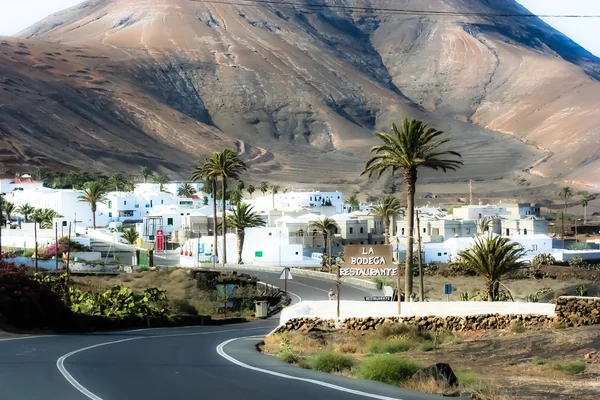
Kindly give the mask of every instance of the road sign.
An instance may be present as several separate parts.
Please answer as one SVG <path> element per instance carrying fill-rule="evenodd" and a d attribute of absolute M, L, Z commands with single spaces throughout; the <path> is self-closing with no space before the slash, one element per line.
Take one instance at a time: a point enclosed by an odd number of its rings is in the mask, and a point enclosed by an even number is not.
<path fill-rule="evenodd" d="M 368 297 L 364 297 L 364 300 L 367 301 L 392 301 L 392 296 L 372 296 Z"/>
<path fill-rule="evenodd" d="M 164 249 L 164 231 L 162 230 L 157 230 L 156 233 L 156 250 L 159 251 L 163 251 Z"/>
<path fill-rule="evenodd" d="M 445 284 L 444 287 L 444 293 L 445 295 L 449 295 L 452 294 L 453 291 L 452 284 Z"/>
<path fill-rule="evenodd" d="M 293 280 L 293 277 L 289 269 L 287 268 L 285 268 L 282 272 L 280 276 L 281 281 L 282 280 L 286 279 L 291 280 Z"/>

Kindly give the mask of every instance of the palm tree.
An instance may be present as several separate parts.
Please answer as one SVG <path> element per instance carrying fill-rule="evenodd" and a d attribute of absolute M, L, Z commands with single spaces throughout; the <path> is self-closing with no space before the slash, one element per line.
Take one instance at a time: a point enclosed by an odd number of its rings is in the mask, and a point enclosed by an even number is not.
<path fill-rule="evenodd" d="M 123 230 L 121 237 L 126 240 L 129 244 L 134 244 L 138 238 L 140 236 L 139 235 L 135 228 L 131 228 Z"/>
<path fill-rule="evenodd" d="M 492 220 L 490 216 L 486 216 L 482 218 L 477 220 L 477 231 L 478 235 L 483 235 L 484 233 L 489 231 L 491 224 Z"/>
<path fill-rule="evenodd" d="M 195 188 L 190 184 L 186 183 L 179 187 L 177 191 L 177 195 L 181 197 L 191 198 L 196 192 Z"/>
<path fill-rule="evenodd" d="M 44 208 L 46 209 L 35 209 L 33 216 L 34 221 L 40 224 L 40 229 L 50 229 L 53 227 L 52 222 L 54 218 L 59 218 L 64 217 L 52 209 Z"/>
<path fill-rule="evenodd" d="M 332 218 L 326 217 L 316 221 L 312 223 L 313 226 L 321 231 L 323 235 L 324 241 L 324 255 L 328 254 L 327 253 L 328 247 L 328 238 L 330 234 L 337 226 L 335 222 Z"/>
<path fill-rule="evenodd" d="M 147 183 L 147 179 L 153 176 L 154 174 L 152 170 L 150 168 L 146 167 L 142 167 L 140 171 L 140 175 L 143 177 L 144 181 L 144 183 Z"/>
<path fill-rule="evenodd" d="M 347 204 L 350 206 L 351 210 L 351 211 L 355 211 L 359 209 L 360 208 L 360 204 L 356 196 L 356 194 L 354 194 L 347 200 Z"/>
<path fill-rule="evenodd" d="M 218 173 L 213 166 L 216 162 L 216 152 L 211 157 L 200 163 L 196 166 L 191 176 L 192 181 L 204 181 L 203 189 L 206 193 L 206 187 L 210 188 L 210 192 L 213 204 L 213 260 L 216 260 L 217 252 L 217 225 L 218 227 L 217 218 L 217 185 Z"/>
<path fill-rule="evenodd" d="M 368 174 L 369 178 L 375 174 L 379 179 L 387 170 L 393 174 L 398 170 L 402 171 L 407 193 L 407 212 L 408 232 L 405 271 L 406 280 L 405 285 L 405 299 L 409 299 L 413 291 L 413 246 L 414 212 L 415 206 L 414 202 L 418 168 L 423 167 L 435 170 L 449 171 L 458 169 L 463 163 L 459 160 L 447 157 L 461 158 L 460 154 L 454 151 L 440 149 L 449 141 L 440 137 L 444 132 L 428 127 L 423 121 L 403 119 L 401 131 L 393 124 L 391 133 L 376 133 L 377 137 L 382 141 L 383 145 L 374 146 L 371 150 L 372 156 L 367 162 L 361 175 Z"/>
<path fill-rule="evenodd" d="M 120 173 L 115 173 L 109 177 L 107 184 L 110 188 L 114 188 L 115 191 L 125 191 L 128 182 L 124 175 Z"/>
<path fill-rule="evenodd" d="M 240 180 L 238 183 L 237 188 L 238 191 L 243 192 L 245 188 L 245 184 L 244 182 Z"/>
<path fill-rule="evenodd" d="M 107 188 L 103 183 L 99 181 L 91 181 L 84 184 L 83 193 L 77 198 L 81 202 L 88 202 L 90 206 L 93 216 L 93 229 L 96 229 L 96 212 L 98 203 L 104 203 L 107 199 L 106 200 Z"/>
<path fill-rule="evenodd" d="M 280 188 L 280 186 L 274 184 L 270 186 L 270 189 L 272 197 L 272 209 L 275 209 L 275 195 L 279 193 L 278 192 Z"/>
<path fill-rule="evenodd" d="M 158 184 L 159 184 L 159 191 L 164 191 L 164 185 L 168 183 L 169 181 L 167 177 L 163 175 L 157 175 L 153 177 L 153 183 Z"/>
<path fill-rule="evenodd" d="M 265 225 L 265 221 L 260 218 L 259 214 L 253 211 L 253 207 L 248 205 L 247 203 L 240 203 L 233 211 L 231 215 L 227 216 L 227 223 L 236 230 L 238 246 L 238 264 L 242 264 L 242 253 L 245 236 L 245 228 L 259 227 Z"/>
<path fill-rule="evenodd" d="M 250 196 L 251 200 L 252 199 L 252 195 L 255 191 L 255 187 L 251 184 L 247 186 L 246 190 Z"/>
<path fill-rule="evenodd" d="M 268 192 L 270 186 L 268 182 L 264 181 L 263 181 L 260 183 L 259 190 L 262 192 L 263 196 Z"/>
<path fill-rule="evenodd" d="M 568 200 L 573 194 L 573 192 L 570 187 L 564 185 L 558 193 L 558 196 L 564 200 L 564 208 L 562 212 L 562 219 L 561 228 L 562 232 L 561 236 L 562 236 L 563 247 L 564 249 L 565 235 L 565 224 L 564 226 L 565 217 L 567 213 L 568 204 Z"/>
<path fill-rule="evenodd" d="M 378 216 L 382 218 L 384 223 L 384 230 L 385 244 L 389 244 L 390 228 L 390 222 L 393 217 L 401 213 L 403 208 L 399 200 L 391 196 L 389 196 L 384 198 L 381 202 L 373 207 L 371 213 Z"/>
<path fill-rule="evenodd" d="M 598 195 L 596 194 L 591 194 L 585 191 L 582 191 L 578 194 L 582 196 L 581 203 L 584 213 L 584 225 L 587 224 L 587 208 L 590 202 L 596 199 Z"/>
<path fill-rule="evenodd" d="M 486 288 L 488 296 L 488 301 L 492 301 L 496 300 L 496 292 L 495 288 L 503 276 L 520 268 L 526 264 L 521 259 L 527 254 L 526 250 L 519 244 L 515 242 L 511 242 L 508 237 L 487 235 L 483 235 L 476 238 L 473 247 L 459 252 L 457 264 L 475 271 L 486 278 Z"/>
<path fill-rule="evenodd" d="M 12 214 L 16 211 L 16 208 L 14 204 L 10 202 L 3 199 L 2 198 L 3 206 L 2 204 L 2 209 L 6 216 L 7 221 L 10 223 Z"/>
<path fill-rule="evenodd" d="M 230 203 L 233 205 L 239 205 L 242 199 L 243 199 L 243 195 L 241 191 L 239 190 L 231 190 L 228 195 Z"/>
<path fill-rule="evenodd" d="M 25 221 L 25 223 L 29 222 L 31 215 L 35 212 L 35 208 L 28 204 L 26 203 L 22 205 L 17 209 L 17 213 L 21 214 L 23 217 Z"/>
<path fill-rule="evenodd" d="M 49 174 L 37 167 L 31 175 L 34 180 L 40 182 L 44 182 L 45 184 L 49 177 Z"/>

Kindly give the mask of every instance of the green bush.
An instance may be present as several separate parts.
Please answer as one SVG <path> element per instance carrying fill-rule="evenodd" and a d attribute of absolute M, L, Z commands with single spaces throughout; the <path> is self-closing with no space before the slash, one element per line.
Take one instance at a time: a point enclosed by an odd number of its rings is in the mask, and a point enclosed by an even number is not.
<path fill-rule="evenodd" d="M 557 321 L 553 323 L 553 328 L 556 329 L 565 329 L 567 328 L 566 324 L 560 321 Z"/>
<path fill-rule="evenodd" d="M 476 386 L 480 384 L 481 380 L 481 378 L 475 374 L 471 372 L 465 371 L 455 371 L 455 375 L 457 376 L 460 387 L 464 388 L 468 388 Z"/>
<path fill-rule="evenodd" d="M 421 335 L 421 334 L 417 326 L 400 323 L 386 323 L 376 329 L 376 337 L 383 339 L 399 336 L 417 337 Z"/>
<path fill-rule="evenodd" d="M 434 350 L 434 343 L 430 341 L 425 341 L 419 345 L 419 350 L 424 352 L 428 352 Z"/>
<path fill-rule="evenodd" d="M 368 342 L 367 347 L 369 353 L 374 354 L 389 354 L 402 352 L 406 352 L 417 345 L 408 339 L 400 338 L 396 339 L 378 340 L 373 340 Z"/>
<path fill-rule="evenodd" d="M 377 381 L 394 385 L 399 385 L 414 375 L 421 367 L 419 364 L 411 360 L 392 355 L 377 355 L 363 359 L 357 367 L 357 375 L 359 378 Z"/>
<path fill-rule="evenodd" d="M 348 355 L 331 352 L 322 352 L 311 356 L 308 360 L 308 364 L 311 369 L 323 372 L 339 372 L 351 369 L 355 363 L 355 359 Z"/>
<path fill-rule="evenodd" d="M 390 279 L 386 277 L 375 277 L 374 276 L 373 281 L 376 285 L 377 290 L 383 290 L 384 285 L 385 286 L 389 286 L 390 284 Z"/>
<path fill-rule="evenodd" d="M 523 333 L 527 330 L 526 329 L 523 323 L 517 321 L 513 321 L 510 325 L 510 331 L 513 333 Z"/>
<path fill-rule="evenodd" d="M 575 375 L 584 372 L 587 368 L 586 362 L 581 361 L 568 361 L 564 362 L 558 362 L 551 364 L 551 368 L 555 370 L 561 371 L 568 375 Z"/>
<path fill-rule="evenodd" d="M 586 286 L 585 285 L 581 285 L 576 288 L 578 295 L 579 296 L 584 297 L 588 295 L 588 290 Z"/>
<path fill-rule="evenodd" d="M 28 258 L 33 256 L 34 252 L 34 250 L 28 249 L 27 249 L 23 251 L 22 256 L 24 257 L 28 257 Z"/>
<path fill-rule="evenodd" d="M 299 360 L 295 353 L 288 349 L 283 350 L 283 349 L 276 354 L 276 358 L 281 361 L 287 363 L 295 363 Z"/>

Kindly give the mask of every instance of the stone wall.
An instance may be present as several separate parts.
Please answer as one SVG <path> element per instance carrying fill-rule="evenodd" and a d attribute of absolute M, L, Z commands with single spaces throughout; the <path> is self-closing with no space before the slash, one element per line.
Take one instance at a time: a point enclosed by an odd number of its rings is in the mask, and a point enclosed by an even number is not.
<path fill-rule="evenodd" d="M 422 317 L 418 316 L 404 317 L 385 317 L 347 318 L 336 324 L 333 319 L 323 319 L 316 317 L 298 318 L 290 319 L 278 328 L 276 332 L 295 330 L 304 330 L 313 328 L 326 329 L 341 328 L 339 329 L 362 330 L 376 329 L 386 323 L 401 323 L 414 324 L 425 330 L 445 329 L 455 331 L 506 329 L 512 324 L 519 323 L 530 329 L 548 328 L 559 322 L 567 326 L 572 327 L 587 325 L 600 324 L 600 298 L 574 297 L 562 297 L 557 299 L 556 306 L 556 316 L 529 314 L 511 314 L 507 315 L 495 314 L 485 314 L 469 316 L 454 316 L 444 317 L 432 316 Z"/>

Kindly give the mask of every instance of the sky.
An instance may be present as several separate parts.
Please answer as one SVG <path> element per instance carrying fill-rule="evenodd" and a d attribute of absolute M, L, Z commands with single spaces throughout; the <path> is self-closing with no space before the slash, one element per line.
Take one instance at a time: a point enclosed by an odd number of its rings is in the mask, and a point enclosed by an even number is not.
<path fill-rule="evenodd" d="M 0 0 L 0 35 L 12 35 L 55 12 L 82 2 L 81 0 Z M 600 29 L 600 18 L 544 18 L 545 21 L 569 37 L 594 54 L 600 56 Z M 550 14 L 554 15 L 563 14 L 600 15 L 600 0 L 516 0 L 535 14 Z"/>

